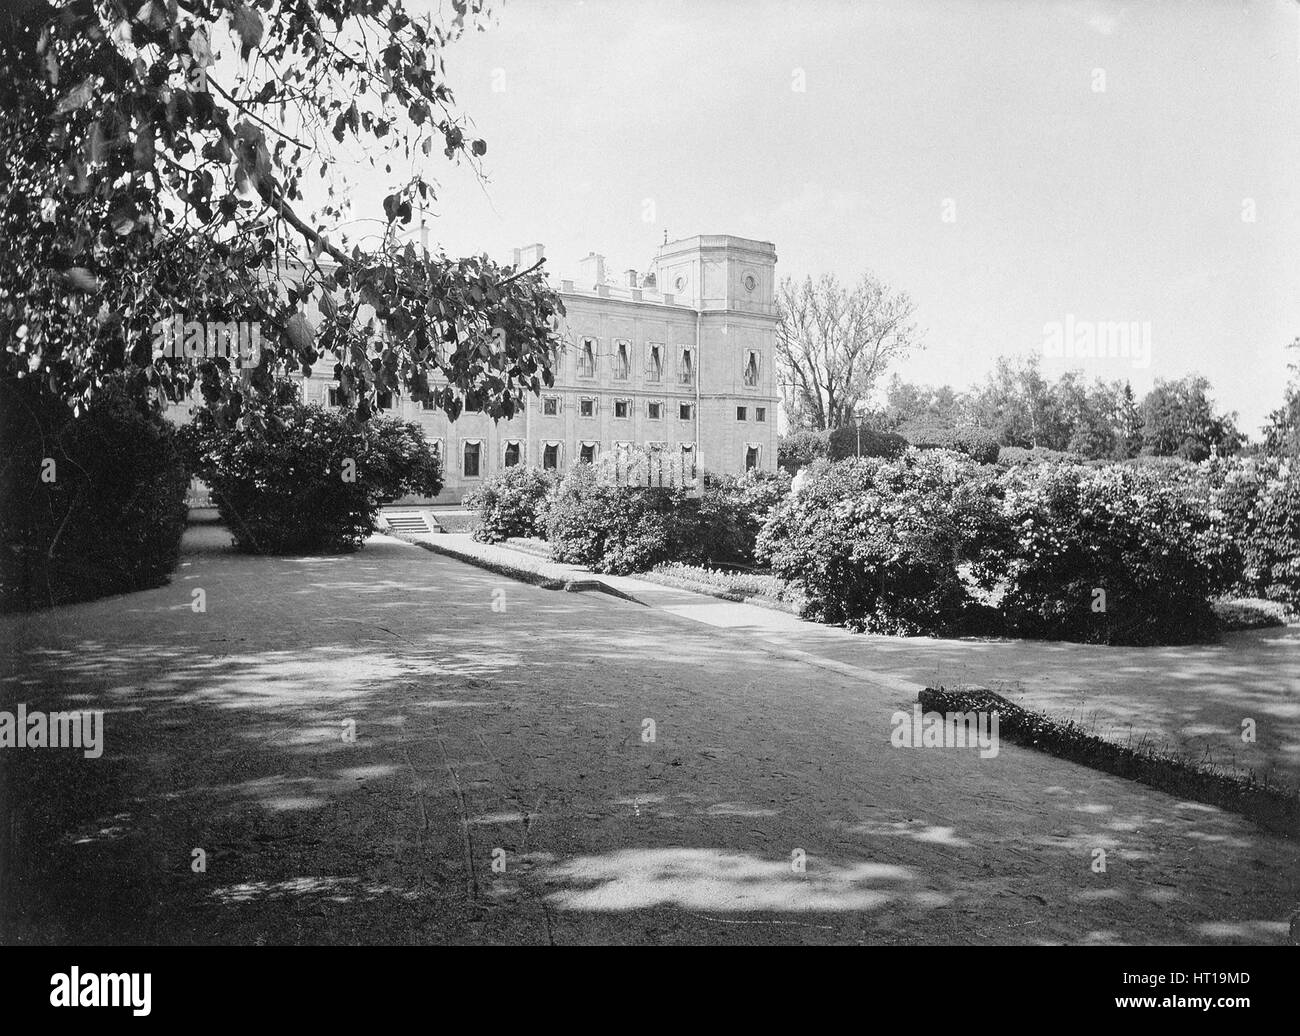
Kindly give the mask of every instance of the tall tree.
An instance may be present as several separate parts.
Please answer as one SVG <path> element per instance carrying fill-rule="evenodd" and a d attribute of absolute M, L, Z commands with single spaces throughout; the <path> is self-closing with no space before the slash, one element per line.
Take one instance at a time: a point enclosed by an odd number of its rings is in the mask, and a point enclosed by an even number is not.
<path fill-rule="evenodd" d="M 1300 458 L 1300 362 L 1288 364 L 1290 376 L 1284 392 L 1283 405 L 1268 414 L 1268 422 L 1264 428 L 1264 450 L 1271 455 L 1294 458 Z M 1300 349 L 1300 336 L 1287 348 Z"/>
<path fill-rule="evenodd" d="M 778 288 L 777 303 L 780 320 L 776 345 L 778 373 L 786 413 L 794 424 L 819 431 L 848 425 L 890 363 L 908 354 L 917 345 L 913 303 L 905 292 L 896 292 L 868 273 L 851 289 L 846 288 L 832 275 L 824 275 L 815 282 L 809 276 L 799 283 L 787 277 Z"/>
<path fill-rule="evenodd" d="M 412 14 L 399 0 L 9 0 L 0 18 L 0 337 L 0 376 L 39 378 L 70 402 L 89 400 L 107 375 L 122 371 L 156 403 L 183 398 L 197 382 L 222 415 L 238 417 L 243 393 L 269 390 L 277 373 L 325 368 L 338 381 L 343 401 L 365 415 L 377 393 L 401 387 L 456 416 L 468 400 L 493 416 L 509 417 L 525 395 L 551 384 L 561 304 L 538 270 L 501 267 L 482 257 L 455 260 L 404 241 L 398 231 L 435 198 L 422 164 L 435 153 L 479 170 L 487 145 L 470 133 L 445 79 L 443 51 L 469 27 L 484 27 L 482 0 L 451 0 L 447 23 Z M 278 331 L 255 369 L 237 378 L 224 357 L 164 358 L 151 333 L 154 323 L 176 313 L 192 319 L 257 321 Z M 382 206 L 381 232 L 366 248 L 327 231 L 346 211 L 342 158 L 354 143 L 392 187 Z M 332 198 L 315 212 L 301 211 L 308 178 L 329 182 Z M 311 328 L 303 308 L 314 299 L 325 319 Z"/>
<path fill-rule="evenodd" d="M 1231 455 L 1239 450 L 1244 440 L 1235 423 L 1236 413 L 1215 413 L 1208 380 L 1202 376 L 1189 375 L 1177 380 L 1157 380 L 1151 391 L 1144 397 L 1141 409 L 1143 419 L 1142 438 L 1144 455 L 1177 456 L 1196 461 L 1205 459 L 1215 452 L 1221 455 Z"/>

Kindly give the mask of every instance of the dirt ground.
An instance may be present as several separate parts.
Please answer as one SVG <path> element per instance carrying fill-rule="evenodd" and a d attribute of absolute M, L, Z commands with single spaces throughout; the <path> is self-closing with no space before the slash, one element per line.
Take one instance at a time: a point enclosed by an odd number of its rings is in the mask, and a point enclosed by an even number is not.
<path fill-rule="evenodd" d="M 793 630 L 763 637 L 686 603 L 652 608 L 601 595 L 533 588 L 381 536 L 350 558 L 252 559 L 231 554 L 219 529 L 196 526 L 171 586 L 36 615 L 0 617 L 0 709 L 105 709 L 105 752 L 95 760 L 73 750 L 0 749 L 0 939 L 6 943 L 1050 943 L 1281 943 L 1300 900 L 1299 847 L 1238 817 L 1007 744 L 991 759 L 965 749 L 892 748 L 890 716 L 915 701 L 905 666 L 874 679 Z M 205 591 L 206 612 L 192 611 L 192 590 Z"/>

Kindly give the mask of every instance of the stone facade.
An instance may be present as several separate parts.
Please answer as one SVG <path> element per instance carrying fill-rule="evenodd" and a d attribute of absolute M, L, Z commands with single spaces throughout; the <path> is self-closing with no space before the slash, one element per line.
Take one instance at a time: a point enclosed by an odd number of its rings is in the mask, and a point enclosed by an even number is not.
<path fill-rule="evenodd" d="M 445 486 L 436 503 L 458 503 L 469 489 L 510 463 L 566 469 L 575 460 L 599 456 L 623 443 L 654 445 L 710 472 L 739 473 L 751 466 L 766 471 L 776 470 L 778 395 L 773 370 L 777 320 L 774 302 L 776 249 L 769 243 L 721 235 L 687 238 L 662 245 L 647 275 L 629 269 L 616 284 L 608 278 L 603 257 L 593 253 L 580 263 L 580 280 L 561 280 L 559 288 L 567 313 L 563 333 L 565 344 L 553 388 L 527 400 L 525 413 L 498 423 L 479 413 L 465 413 L 455 422 L 408 399 L 395 399 L 392 414 L 421 424 L 444 458 Z M 328 403 L 330 381 L 313 379 L 303 385 L 308 398 Z M 515 261 L 524 269 L 543 256 L 541 245 L 518 250 Z"/>

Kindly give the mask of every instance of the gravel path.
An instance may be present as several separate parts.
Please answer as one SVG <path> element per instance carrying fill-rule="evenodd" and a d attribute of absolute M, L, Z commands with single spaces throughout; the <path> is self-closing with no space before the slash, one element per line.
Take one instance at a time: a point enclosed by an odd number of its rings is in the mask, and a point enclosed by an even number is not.
<path fill-rule="evenodd" d="M 867 666 L 764 611 L 766 625 L 724 603 L 682 594 L 649 608 L 602 594 L 565 593 L 522 584 L 383 536 L 350 558 L 253 559 L 230 554 L 219 529 L 196 526 L 171 586 L 28 617 L 0 617 L 4 664 L 0 709 L 105 708 L 106 750 L 98 760 L 70 750 L 0 750 L 0 939 L 6 942 L 621 942 L 1154 943 L 1283 942 L 1300 894 L 1298 846 L 1238 817 L 1009 745 L 986 760 L 973 751 L 890 747 L 890 715 L 914 702 L 914 673 L 877 654 Z M 192 590 L 205 590 L 206 612 L 191 611 Z"/>

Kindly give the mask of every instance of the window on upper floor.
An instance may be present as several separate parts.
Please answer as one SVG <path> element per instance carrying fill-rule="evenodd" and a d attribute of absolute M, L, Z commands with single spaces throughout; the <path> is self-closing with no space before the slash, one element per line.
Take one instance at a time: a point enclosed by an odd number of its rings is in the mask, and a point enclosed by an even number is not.
<path fill-rule="evenodd" d="M 628 419 L 630 415 L 631 405 L 631 400 L 627 399 L 616 399 L 614 402 L 614 417 L 617 419 Z"/>
<path fill-rule="evenodd" d="M 557 416 L 559 411 L 559 398 L 556 396 L 544 396 L 542 402 L 542 412 L 544 416 Z"/>
<path fill-rule="evenodd" d="M 747 421 L 747 407 L 743 406 L 737 406 L 736 411 L 736 421 Z"/>
<path fill-rule="evenodd" d="M 688 403 L 679 403 L 679 419 L 683 421 L 689 421 L 692 417 L 692 404 Z"/>
<path fill-rule="evenodd" d="M 691 384 L 693 381 L 693 363 L 692 350 L 689 348 L 682 348 L 679 354 L 678 367 L 678 379 L 681 384 Z"/>
<path fill-rule="evenodd" d="M 647 417 L 651 420 L 660 420 L 662 417 L 662 411 L 663 403 L 657 402 L 649 402 L 647 406 Z"/>
<path fill-rule="evenodd" d="M 759 371 L 759 360 L 758 353 L 754 351 L 748 352 L 743 372 L 743 382 L 746 387 L 756 387 L 758 383 Z"/>
<path fill-rule="evenodd" d="M 766 407 L 755 407 L 755 421 L 763 424 L 766 420 Z"/>
<path fill-rule="evenodd" d="M 616 380 L 628 380 L 630 376 L 630 359 L 629 355 L 630 343 L 626 341 L 619 341 L 617 344 L 614 376 Z"/>
<path fill-rule="evenodd" d="M 583 338 L 578 359 L 578 376 L 585 378 L 594 378 L 596 371 L 596 340 L 592 338 Z"/>
<path fill-rule="evenodd" d="M 651 343 L 649 347 L 647 370 L 647 380 L 651 382 L 660 382 L 662 378 L 664 358 L 664 348 L 661 344 Z"/>
<path fill-rule="evenodd" d="M 592 418 L 595 414 L 595 400 L 591 398 L 581 398 L 579 402 L 579 413 L 581 418 Z"/>

